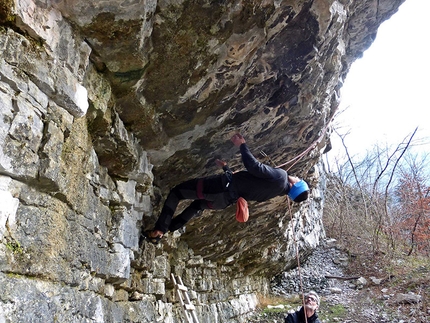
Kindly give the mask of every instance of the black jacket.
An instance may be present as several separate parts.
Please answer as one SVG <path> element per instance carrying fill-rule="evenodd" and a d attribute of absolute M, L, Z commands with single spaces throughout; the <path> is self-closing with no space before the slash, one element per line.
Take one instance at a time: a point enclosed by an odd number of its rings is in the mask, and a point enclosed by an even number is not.
<path fill-rule="evenodd" d="M 232 182 L 237 195 L 244 198 L 249 201 L 257 201 L 259 202 L 268 200 L 274 197 L 288 194 L 290 189 L 289 185 L 287 172 L 283 169 L 271 167 L 260 162 L 253 156 L 246 145 L 247 144 L 241 144 L 240 149 L 243 163 L 247 171 L 241 171 L 233 174 L 233 180 Z"/>
<path fill-rule="evenodd" d="M 285 323 L 304 323 L 306 322 L 304 313 L 304 309 L 303 307 L 299 310 L 292 314 L 288 314 L 288 315 L 285 320 Z M 307 318 L 307 322 L 310 323 L 321 323 L 316 312 L 311 317 Z"/>

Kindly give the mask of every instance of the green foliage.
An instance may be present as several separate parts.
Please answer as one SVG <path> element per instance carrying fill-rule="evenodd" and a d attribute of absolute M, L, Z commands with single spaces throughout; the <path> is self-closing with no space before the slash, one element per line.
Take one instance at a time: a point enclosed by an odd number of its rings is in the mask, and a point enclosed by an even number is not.
<path fill-rule="evenodd" d="M 320 306 L 321 310 L 319 312 L 319 318 L 327 322 L 333 322 L 340 319 L 345 318 L 347 314 L 347 309 L 342 304 L 330 305 L 322 303 Z"/>
<path fill-rule="evenodd" d="M 7 273 L 7 277 L 10 278 L 19 279 L 25 277 L 21 275 L 16 273 Z"/>
<path fill-rule="evenodd" d="M 13 240 L 6 243 L 6 248 L 15 254 L 22 254 L 24 253 L 24 249 L 23 248 L 18 241 L 14 240 Z"/>

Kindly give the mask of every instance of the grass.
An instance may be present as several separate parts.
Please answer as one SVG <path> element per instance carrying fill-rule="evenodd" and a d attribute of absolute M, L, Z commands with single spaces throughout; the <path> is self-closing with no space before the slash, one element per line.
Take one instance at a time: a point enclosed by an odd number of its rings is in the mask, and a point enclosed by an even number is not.
<path fill-rule="evenodd" d="M 6 243 L 6 248 L 12 252 L 12 253 L 17 254 L 22 254 L 24 253 L 24 249 L 23 248 L 18 241 L 14 240 L 11 241 Z"/>
<path fill-rule="evenodd" d="M 346 308 L 341 304 L 332 305 L 326 304 L 323 301 L 320 306 L 320 311 L 319 309 L 318 313 L 320 320 L 324 320 L 326 322 L 332 322 L 339 321 L 339 319 L 345 319 L 348 313 Z"/>

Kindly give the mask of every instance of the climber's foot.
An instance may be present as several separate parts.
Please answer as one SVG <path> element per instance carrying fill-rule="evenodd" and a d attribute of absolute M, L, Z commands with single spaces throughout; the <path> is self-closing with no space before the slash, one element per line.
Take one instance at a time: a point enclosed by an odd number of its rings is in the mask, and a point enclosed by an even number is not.
<path fill-rule="evenodd" d="M 153 244 L 158 244 L 160 241 L 164 234 L 162 231 L 158 230 L 147 230 L 143 232 L 142 235 L 145 239 L 147 241 Z"/>

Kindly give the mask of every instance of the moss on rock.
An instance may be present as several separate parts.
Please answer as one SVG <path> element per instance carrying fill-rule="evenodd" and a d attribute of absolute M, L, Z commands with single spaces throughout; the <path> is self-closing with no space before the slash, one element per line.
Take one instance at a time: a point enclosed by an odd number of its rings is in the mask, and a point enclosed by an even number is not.
<path fill-rule="evenodd" d="M 14 1 L 12 0 L 2 0 L 0 3 L 0 24 L 4 24 L 7 25 L 15 21 L 16 17 L 13 13 L 14 11 Z"/>

